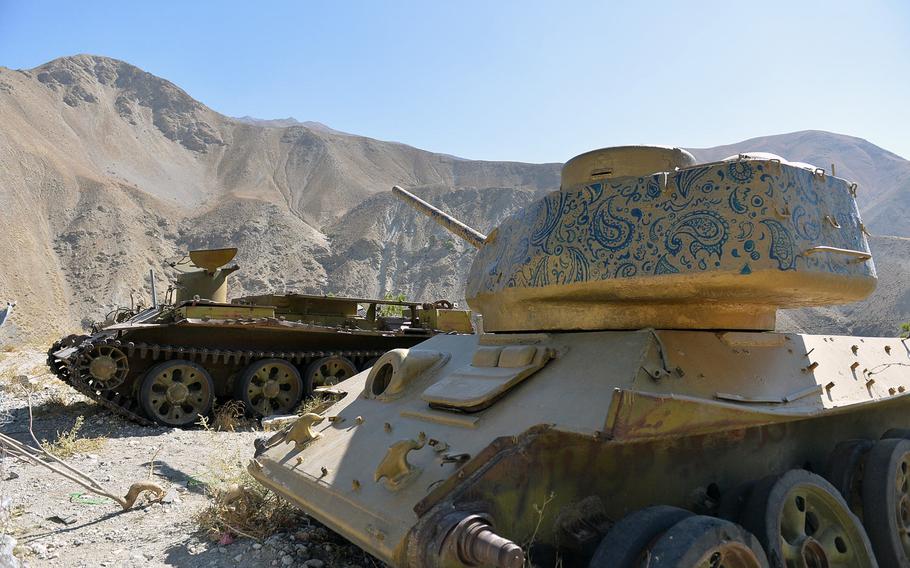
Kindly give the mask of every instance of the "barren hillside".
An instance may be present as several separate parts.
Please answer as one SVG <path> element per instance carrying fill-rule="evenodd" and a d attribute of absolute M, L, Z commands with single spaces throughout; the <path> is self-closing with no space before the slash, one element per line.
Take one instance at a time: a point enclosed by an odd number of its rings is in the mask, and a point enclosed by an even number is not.
<path fill-rule="evenodd" d="M 241 271 L 234 280 L 235 294 L 271 291 L 325 292 L 376 295 L 400 291 L 418 299 L 459 298 L 473 250 L 395 200 L 387 190 L 395 183 L 408 187 L 484 232 L 505 216 L 558 185 L 559 165 L 472 161 L 336 131 L 320 123 L 226 117 L 209 109 L 173 84 L 126 63 L 103 57 L 81 55 L 58 59 L 29 71 L 0 68 L 0 222 L 0 247 L 7 252 L 0 278 L 0 297 L 18 300 L 16 315 L 2 333 L 16 340 L 39 342 L 100 317 L 117 305 L 129 305 L 131 296 L 147 300 L 147 272 L 156 269 L 160 291 L 166 288 L 167 273 L 161 262 L 191 247 L 239 246 Z M 904 221 L 910 211 L 910 163 L 861 139 L 814 131 L 749 140 L 735 145 L 694 151 L 700 159 L 714 159 L 757 148 L 826 167 L 835 162 L 837 174 L 860 183 L 859 201 L 872 232 L 910 237 Z M 870 333 L 893 333 L 892 323 L 910 318 L 906 279 L 910 240 L 881 238 L 872 241 L 882 279 L 879 292 L 866 306 L 789 313 L 781 319 L 787 326 Z"/>

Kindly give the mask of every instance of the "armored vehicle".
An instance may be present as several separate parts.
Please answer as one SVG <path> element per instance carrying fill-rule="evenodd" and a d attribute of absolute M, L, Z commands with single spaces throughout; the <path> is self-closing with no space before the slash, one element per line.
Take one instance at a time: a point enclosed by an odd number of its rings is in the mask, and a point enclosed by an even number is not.
<path fill-rule="evenodd" d="M 875 271 L 854 198 L 857 186 L 813 167 L 766 154 L 743 154 L 715 163 L 697 163 L 691 154 L 676 148 L 622 147 L 591 152 L 572 159 L 562 169 L 561 188 L 505 220 L 487 236 L 469 228 L 398 187 L 395 193 L 478 248 L 465 288 L 469 306 L 481 314 L 483 332 L 473 336 L 439 335 L 415 347 L 394 349 L 343 385 L 348 394 L 321 414 L 306 414 L 290 427 L 258 442 L 249 470 L 257 479 L 381 560 L 400 567 L 558 565 L 607 567 L 737 567 L 908 566 L 910 515 L 910 440 L 904 440 L 910 421 L 910 347 L 898 339 L 774 333 L 776 309 L 844 303 L 862 299 L 876 287 Z"/>
<path fill-rule="evenodd" d="M 48 352 L 48 365 L 59 378 L 111 410 L 140 423 L 186 426 L 209 414 L 216 400 L 241 400 L 249 413 L 260 416 L 290 413 L 317 388 L 327 388 L 369 367 L 378 357 L 390 349 L 411 347 L 438 333 L 472 333 L 469 311 L 457 310 L 445 299 L 432 304 L 404 301 L 292 294 L 247 296 L 227 301 L 227 278 L 238 266 L 224 267 L 236 255 L 236 249 L 190 251 L 188 268 L 184 265 L 160 306 L 153 289 L 152 308 L 115 311 L 88 336 L 69 336 L 55 343 Z"/>

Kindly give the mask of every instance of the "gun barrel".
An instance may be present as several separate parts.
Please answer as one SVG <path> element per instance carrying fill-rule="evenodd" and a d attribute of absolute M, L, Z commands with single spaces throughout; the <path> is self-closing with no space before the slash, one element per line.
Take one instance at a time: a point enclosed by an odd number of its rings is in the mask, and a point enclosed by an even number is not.
<path fill-rule="evenodd" d="M 430 217 L 441 226 L 464 240 L 476 248 L 481 248 L 486 238 L 486 236 L 435 207 L 411 193 L 398 186 L 393 186 L 392 191 L 400 198 L 416 210 Z"/>

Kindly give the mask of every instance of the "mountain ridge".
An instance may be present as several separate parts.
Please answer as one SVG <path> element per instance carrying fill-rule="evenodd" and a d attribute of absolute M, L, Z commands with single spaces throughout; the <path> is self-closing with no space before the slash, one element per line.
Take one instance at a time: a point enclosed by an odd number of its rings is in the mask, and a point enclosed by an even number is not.
<path fill-rule="evenodd" d="M 81 54 L 57 59 L 30 70 L 0 70 L 0 196 L 5 204 L 0 217 L 9 230 L 0 235 L 0 247 L 14 252 L 0 278 L 0 295 L 19 300 L 17 329 L 3 333 L 42 339 L 101 317 L 113 307 L 147 295 L 146 275 L 151 267 L 157 271 L 159 290 L 165 290 L 170 273 L 161 261 L 193 247 L 239 246 L 242 270 L 234 281 L 235 294 L 273 291 L 328 292 L 361 296 L 401 292 L 423 301 L 445 296 L 459 301 L 473 250 L 393 198 L 387 188 L 402 184 L 481 231 L 488 231 L 505 217 L 558 186 L 560 164 L 471 160 L 341 132 L 315 122 L 258 125 L 259 119 L 229 117 L 212 110 L 174 84 L 121 60 Z M 829 159 L 860 184 L 860 206 L 873 233 L 907 231 L 899 212 L 910 209 L 910 163 L 859 138 L 816 130 L 753 139 L 720 147 L 692 150 L 699 159 L 712 159 L 756 149 L 778 153 L 791 160 Z M 900 265 L 902 241 L 882 240 L 887 265 Z M 815 319 L 835 325 L 837 313 L 809 313 L 789 320 L 800 326 Z"/>

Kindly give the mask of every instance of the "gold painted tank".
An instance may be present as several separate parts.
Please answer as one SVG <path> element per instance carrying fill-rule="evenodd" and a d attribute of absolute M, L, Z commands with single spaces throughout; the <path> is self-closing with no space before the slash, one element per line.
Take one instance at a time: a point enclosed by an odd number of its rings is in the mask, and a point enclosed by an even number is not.
<path fill-rule="evenodd" d="M 259 417 L 292 413 L 303 399 L 318 389 L 328 389 L 371 365 L 389 349 L 412 347 L 438 333 L 473 333 L 469 312 L 443 300 L 430 304 L 408 301 L 294 294 L 246 296 L 227 301 L 227 278 L 238 266 L 226 267 L 237 252 L 236 248 L 189 251 L 189 262 L 174 263 L 178 275 L 161 305 L 157 301 L 152 278 L 152 306 L 146 309 L 114 311 L 105 323 L 95 325 L 91 335 L 68 336 L 55 343 L 48 351 L 48 365 L 59 378 L 112 411 L 143 424 L 156 423 L 169 426 L 188 426 L 209 415 L 215 402 L 242 401 L 248 413 Z"/>
<path fill-rule="evenodd" d="M 414 348 L 393 350 L 344 384 L 346 396 L 322 415 L 306 414 L 285 430 L 259 442 L 249 470 L 257 479 L 383 561 L 400 567 L 469 566 L 718 567 L 910 566 L 910 439 L 910 346 L 896 338 L 853 337 L 772 332 L 777 308 L 838 304 L 862 299 L 876 287 L 875 270 L 855 201 L 856 186 L 816 168 L 767 154 L 741 155 L 701 165 L 687 152 L 676 148 L 625 147 L 593 151 L 570 160 L 563 168 L 561 188 L 509 218 L 485 237 L 400 188 L 393 190 L 412 205 L 478 248 L 467 282 L 468 304 L 483 316 L 483 333 L 475 336 L 437 336 Z"/>

